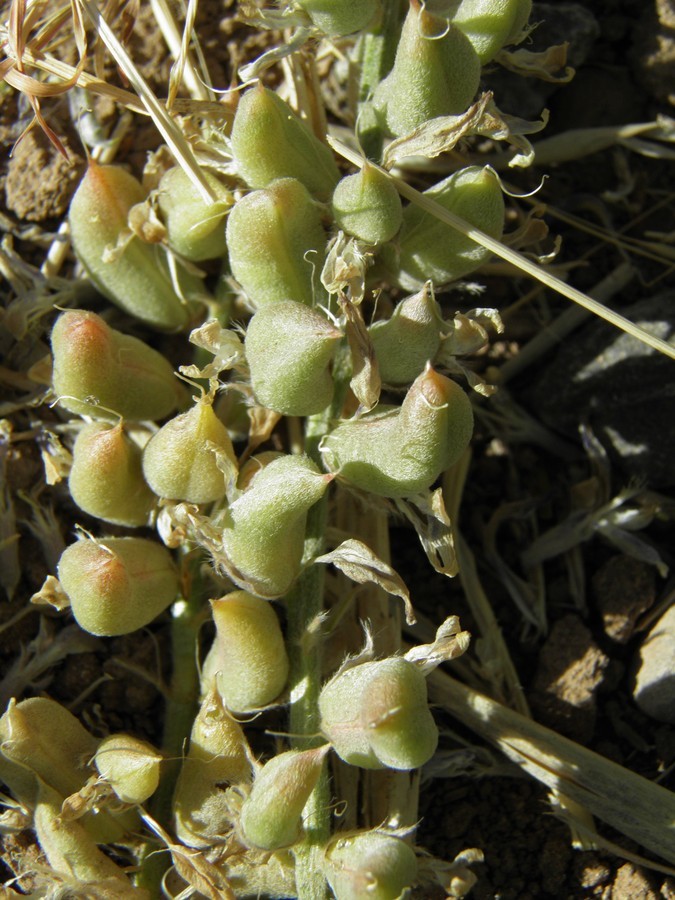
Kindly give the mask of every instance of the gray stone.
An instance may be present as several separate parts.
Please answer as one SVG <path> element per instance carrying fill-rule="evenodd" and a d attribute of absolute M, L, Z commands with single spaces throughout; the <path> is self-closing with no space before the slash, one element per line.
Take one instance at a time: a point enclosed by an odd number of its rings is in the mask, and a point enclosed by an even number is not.
<path fill-rule="evenodd" d="M 644 713 L 657 720 L 675 725 L 675 606 L 671 606 L 656 623 L 644 639 L 639 651 L 639 663 L 633 693 L 635 702 Z"/>

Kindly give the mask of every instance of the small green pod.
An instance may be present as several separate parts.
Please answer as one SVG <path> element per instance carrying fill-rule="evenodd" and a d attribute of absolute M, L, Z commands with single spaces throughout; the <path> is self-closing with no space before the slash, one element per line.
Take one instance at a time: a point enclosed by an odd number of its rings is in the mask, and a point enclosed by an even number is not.
<path fill-rule="evenodd" d="M 364 29 L 372 22 L 381 5 L 379 0 L 295 0 L 295 5 L 303 10 L 308 14 L 316 28 L 331 37 L 348 35 Z"/>
<path fill-rule="evenodd" d="M 143 451 L 142 466 L 145 479 L 155 493 L 161 497 L 193 503 L 209 503 L 225 496 L 227 485 L 226 476 L 218 465 L 217 454 L 230 465 L 234 473 L 237 464 L 232 443 L 226 427 L 217 417 L 213 409 L 211 396 L 205 395 L 197 398 L 190 410 L 167 421 L 150 440 Z"/>
<path fill-rule="evenodd" d="M 416 665 L 401 657 L 357 665 L 340 672 L 323 687 L 319 700 L 322 733 L 330 740 L 336 753 L 347 763 L 368 769 L 387 768 L 409 770 L 423 766 L 434 754 L 438 741 L 438 730 L 428 707 L 426 681 L 424 676 Z"/>
<path fill-rule="evenodd" d="M 302 184 L 294 178 L 283 178 L 271 183 L 266 189 L 255 190 L 238 201 L 228 216 L 226 235 L 232 273 L 245 291 L 250 302 L 256 308 L 272 303 L 289 299 L 311 306 L 325 297 L 319 278 L 325 255 L 326 236 L 321 223 L 319 210 Z"/>
<path fill-rule="evenodd" d="M 95 540 L 87 538 L 70 545 L 62 552 L 57 568 L 58 578 L 70 601 L 73 614 L 80 627 L 92 634 L 106 636 L 126 634 L 144 627 L 161 613 L 179 594 L 178 577 L 169 552 L 160 543 L 142 538 L 126 537 Z"/>
<path fill-rule="evenodd" d="M 517 40 L 527 24 L 532 8 L 532 0 L 462 0 L 452 18 L 453 22 L 469 39 L 483 65 L 493 59 L 501 48 Z"/>
<path fill-rule="evenodd" d="M 192 312 L 175 291 L 166 262 L 159 249 L 142 241 L 136 236 L 131 236 L 123 252 L 112 261 L 105 261 L 105 252 L 116 246 L 118 239 L 128 231 L 128 215 L 132 207 L 145 199 L 145 191 L 140 182 L 119 166 L 103 166 L 91 161 L 84 177 L 72 199 L 69 214 L 69 225 L 76 255 L 100 291 L 112 302 L 131 315 L 160 330 L 176 331 L 186 327 Z M 184 295 L 201 290 L 201 282 L 194 276 L 183 273 L 181 288 Z"/>
<path fill-rule="evenodd" d="M 240 827 L 243 839 L 251 847 L 271 851 L 291 846 L 299 840 L 302 833 L 302 812 L 319 778 L 325 757 L 330 747 L 324 746 L 306 751 L 290 750 L 280 754 L 266 763 L 255 777 L 252 788 L 241 809 Z"/>
<path fill-rule="evenodd" d="M 245 341 L 246 356 L 250 370 L 252 387 L 259 404 L 287 415 L 302 416 L 315 414 L 326 408 L 332 399 L 334 384 L 328 368 L 342 334 L 325 316 L 301 303 L 289 300 L 271 304 L 257 311 L 248 324 Z"/>
<path fill-rule="evenodd" d="M 79 433 L 73 449 L 73 462 L 68 481 L 69 492 L 73 500 L 83 511 L 104 521 L 130 527 L 145 526 L 157 499 L 143 478 L 140 447 L 125 434 L 122 422 L 112 426 L 101 422 L 87 424 Z"/>
<path fill-rule="evenodd" d="M 260 84 L 244 93 L 239 102 L 232 127 L 231 144 L 240 175 L 251 188 L 265 188 L 277 179 L 291 177 L 301 182 L 309 193 L 321 200 L 328 200 L 340 175 L 331 150 L 317 138 L 307 125 L 278 94 Z"/>
<path fill-rule="evenodd" d="M 387 497 L 405 497 L 428 489 L 440 474 L 456 462 L 468 445 L 473 431 L 473 415 L 470 401 L 460 386 L 429 367 L 413 382 L 400 407 L 379 406 L 372 412 L 358 418 L 344 421 L 323 439 L 321 450 L 325 466 L 349 484 L 365 491 Z"/>
<path fill-rule="evenodd" d="M 410 7 L 404 23 L 392 70 L 377 87 L 373 100 L 390 133 L 395 136 L 406 135 L 432 118 L 461 114 L 468 108 L 478 90 L 481 68 L 479 58 L 470 41 L 462 31 L 445 19 L 427 12 L 418 0 L 410 0 Z"/>
<path fill-rule="evenodd" d="M 429 279 L 436 289 L 462 277 L 482 266 L 491 256 L 490 251 L 412 203 L 404 211 L 404 223 L 400 234 L 398 257 L 392 251 L 391 244 L 384 248 L 383 260 L 393 280 L 406 290 L 417 290 Z M 504 200 L 498 177 L 488 168 L 474 166 L 462 169 L 427 191 L 424 195 L 497 240 L 502 236 L 504 221 Z"/>
<path fill-rule="evenodd" d="M 216 198 L 215 202 L 207 204 L 197 192 L 190 178 L 179 165 L 168 170 L 161 178 L 158 193 L 158 206 L 167 229 L 169 246 L 188 260 L 196 262 L 221 258 L 226 250 L 224 219 L 234 201 L 231 193 L 212 173 L 203 173 Z"/>
<path fill-rule="evenodd" d="M 245 591 L 234 591 L 217 600 L 211 601 L 213 618 L 216 626 L 216 636 L 202 668 L 202 684 L 208 684 L 213 680 L 228 709 L 241 713 L 261 708 L 270 704 L 277 698 L 285 686 L 289 669 L 289 662 L 279 621 L 271 604 Z"/>
<path fill-rule="evenodd" d="M 271 461 L 253 479 L 249 488 L 223 511 L 222 518 L 217 524 L 222 530 L 222 549 L 229 563 L 228 573 L 239 586 L 265 599 L 274 599 L 285 595 L 300 572 L 307 512 L 321 498 L 332 478 L 321 473 L 309 457 L 285 455 Z"/>
<path fill-rule="evenodd" d="M 118 798 L 124 803 L 137 805 L 143 803 L 155 792 L 159 784 L 161 755 L 151 744 L 127 734 L 114 734 L 103 739 L 97 749 L 94 758 L 94 763 L 99 774 L 111 787 Z"/>
<path fill-rule="evenodd" d="M 418 870 L 417 858 L 413 849 L 401 837 L 376 831 L 335 835 L 326 847 L 322 869 L 331 888 L 336 900 L 399 900 L 416 879 Z"/>
<path fill-rule="evenodd" d="M 400 196 L 392 181 L 375 167 L 366 163 L 358 173 L 342 178 L 335 188 L 332 199 L 332 208 L 337 225 L 346 232 L 371 245 L 378 245 L 392 239 L 398 231 L 402 223 L 402 206 Z"/>
<path fill-rule="evenodd" d="M 436 301 L 430 284 L 426 284 L 418 293 L 401 301 L 396 307 L 390 319 L 376 322 L 370 326 L 369 331 L 378 362 L 380 376 L 383 383 L 395 386 L 410 384 L 424 369 L 427 362 L 433 360 L 441 344 L 441 333 L 444 325 L 440 309 Z"/>
<path fill-rule="evenodd" d="M 162 355 L 140 340 L 109 327 L 102 318 L 92 312 L 73 310 L 61 314 L 54 325 L 51 336 L 53 362 L 52 389 L 62 407 L 76 414 L 112 421 L 122 418 L 132 421 L 161 419 L 173 412 L 183 400 L 184 392 L 169 363 Z"/>

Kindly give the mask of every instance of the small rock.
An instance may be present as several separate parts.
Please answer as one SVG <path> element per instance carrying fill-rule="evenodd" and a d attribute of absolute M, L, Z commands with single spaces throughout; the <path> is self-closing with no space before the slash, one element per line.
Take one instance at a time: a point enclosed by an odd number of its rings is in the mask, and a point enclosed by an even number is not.
<path fill-rule="evenodd" d="M 639 79 L 656 99 L 675 104 L 675 0 L 656 0 L 645 5 L 644 14 L 640 18 L 635 29 L 635 41 L 632 53 L 633 64 Z"/>
<path fill-rule="evenodd" d="M 645 714 L 659 721 L 675 724 L 675 606 L 671 606 L 659 619 L 645 638 L 639 650 L 639 663 L 633 694 L 636 703 Z"/>
<path fill-rule="evenodd" d="M 68 161 L 49 143 L 47 138 L 35 128 L 24 136 L 16 146 L 9 162 L 5 190 L 7 208 L 21 220 L 33 222 L 41 222 L 48 219 L 61 217 L 67 211 L 70 199 L 78 184 L 85 165 L 84 160 L 68 148 L 67 141 L 62 139 L 69 153 Z"/>
<path fill-rule="evenodd" d="M 640 615 L 654 604 L 655 597 L 655 579 L 654 568 L 646 563 L 628 556 L 617 555 L 609 559 L 593 576 L 592 583 L 597 605 L 602 617 L 605 633 L 613 640 L 624 645 L 632 636 L 636 622 Z"/>
<path fill-rule="evenodd" d="M 617 870 L 612 889 L 612 897 L 616 900 L 658 900 L 658 896 L 652 888 L 649 881 L 642 870 L 630 863 L 626 863 Z"/>

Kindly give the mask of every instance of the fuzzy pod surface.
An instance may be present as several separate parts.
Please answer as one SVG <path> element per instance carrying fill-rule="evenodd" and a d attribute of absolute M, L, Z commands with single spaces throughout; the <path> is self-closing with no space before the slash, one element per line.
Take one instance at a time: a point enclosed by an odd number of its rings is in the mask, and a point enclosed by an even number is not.
<path fill-rule="evenodd" d="M 369 244 L 376 245 L 389 241 L 397 234 L 402 222 L 402 206 L 399 193 L 389 178 L 372 165 L 366 163 L 358 173 L 342 178 L 335 188 L 331 203 L 336 223 L 346 232 Z"/>
<path fill-rule="evenodd" d="M 180 166 L 175 166 L 163 174 L 158 191 L 158 205 L 167 229 L 169 246 L 188 260 L 196 262 L 223 257 L 226 249 L 224 219 L 233 202 L 232 194 L 215 175 L 207 172 L 203 173 L 209 186 L 217 198 L 213 203 L 208 204 L 198 195 L 190 178 Z"/>
<path fill-rule="evenodd" d="M 365 29 L 373 20 L 381 5 L 379 0 L 296 0 L 296 5 L 308 14 L 316 28 L 329 36 L 343 36 Z"/>
<path fill-rule="evenodd" d="M 101 777 L 105 779 L 122 802 L 134 805 L 144 803 L 155 791 L 159 785 L 161 754 L 147 742 L 126 734 L 112 734 L 101 740 L 94 757 L 94 763 Z"/>
<path fill-rule="evenodd" d="M 398 900 L 416 879 L 418 870 L 417 859 L 413 849 L 399 837 L 377 831 L 344 835 L 333 838 L 326 848 L 323 869 L 336 900 Z"/>
<path fill-rule="evenodd" d="M 521 35 L 528 21 L 532 7 L 532 0 L 462 0 L 452 18 L 453 23 L 467 36 L 474 48 L 482 64 L 485 64 L 494 58 L 501 48 L 517 40 Z"/>

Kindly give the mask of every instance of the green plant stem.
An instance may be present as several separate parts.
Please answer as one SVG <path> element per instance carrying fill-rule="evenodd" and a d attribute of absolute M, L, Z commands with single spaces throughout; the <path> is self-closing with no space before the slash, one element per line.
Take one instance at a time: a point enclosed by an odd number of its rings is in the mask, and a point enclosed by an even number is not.
<path fill-rule="evenodd" d="M 370 101 L 373 92 L 393 66 L 400 33 L 400 27 L 402 16 L 402 5 L 400 0 L 385 0 L 383 5 L 382 22 L 374 32 L 364 35 L 361 46 L 359 91 L 358 104 L 358 129 L 360 143 L 367 158 L 376 161 L 380 160 L 383 136 L 377 117 Z"/>

